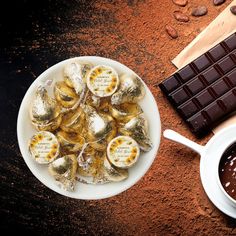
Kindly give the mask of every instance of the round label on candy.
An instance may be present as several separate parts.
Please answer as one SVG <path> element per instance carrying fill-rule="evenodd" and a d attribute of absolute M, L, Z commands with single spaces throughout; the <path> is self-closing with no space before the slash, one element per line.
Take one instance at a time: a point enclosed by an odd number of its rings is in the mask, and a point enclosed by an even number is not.
<path fill-rule="evenodd" d="M 107 148 L 107 155 L 110 162 L 115 166 L 121 168 L 128 168 L 135 164 L 137 162 L 140 152 L 139 146 L 135 140 L 128 136 L 119 136 L 110 141 L 110 142 Z"/>
<path fill-rule="evenodd" d="M 30 140 L 29 145 L 29 149 L 30 153 L 35 160 L 37 162 L 41 164 L 47 164 L 51 162 L 58 156 L 59 152 L 59 143 L 55 135 L 47 131 L 43 131 L 36 133 Z"/>
<path fill-rule="evenodd" d="M 100 65 L 95 67 L 89 72 L 89 73 L 87 77 L 87 85 L 90 91 L 95 95 L 101 97 L 105 97 L 110 96 L 117 90 L 119 83 L 119 78 L 117 72 L 112 68 L 108 66 Z"/>

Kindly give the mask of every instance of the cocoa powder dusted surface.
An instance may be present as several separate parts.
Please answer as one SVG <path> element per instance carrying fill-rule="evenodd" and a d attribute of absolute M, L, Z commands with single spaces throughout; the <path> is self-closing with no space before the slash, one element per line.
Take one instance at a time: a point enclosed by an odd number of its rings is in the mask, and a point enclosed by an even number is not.
<path fill-rule="evenodd" d="M 13 23 L 8 22 L 7 18 L 2 15 L 0 27 L 1 32 L 0 67 L 1 78 L 0 85 L 1 96 L 0 103 L 1 114 L 0 121 L 2 126 L 0 145 L 1 149 L 0 180 L 1 228 L 10 231 L 16 230 L 42 235 L 52 234 L 63 235 L 76 235 L 80 234 L 101 235 L 236 235 L 236 224 L 234 220 L 226 216 L 214 207 L 207 197 L 201 185 L 199 173 L 199 156 L 185 147 L 162 138 L 158 155 L 149 171 L 138 183 L 125 192 L 112 198 L 98 201 L 84 201 L 71 199 L 58 195 L 40 183 L 32 174 L 24 162 L 18 148 L 16 136 L 16 118 L 21 101 L 28 88 L 37 76 L 50 66 L 64 59 L 75 56 L 92 55 L 107 57 L 117 60 L 134 70 L 146 82 L 156 99 L 160 112 L 162 124 L 162 129 L 171 128 L 204 145 L 209 140 L 210 136 L 200 140 L 196 140 L 179 117 L 172 108 L 156 85 L 175 71 L 175 67 L 171 64 L 171 60 L 209 24 L 231 1 L 216 7 L 208 0 L 201 0 L 189 1 L 186 7 L 179 7 L 171 1 L 142 0 L 138 1 L 65 1 L 42 1 L 38 3 L 24 0 L 16 2 L 12 13 L 18 20 Z M 209 11 L 204 17 L 198 18 L 191 16 L 191 9 L 199 5 L 206 5 Z M 190 17 L 190 21 L 185 23 L 176 21 L 173 16 L 173 12 L 179 10 Z M 171 39 L 167 34 L 165 28 L 168 23 L 178 31 L 179 38 Z M 12 5 L 9 1 L 2 11 L 12 10 Z"/>

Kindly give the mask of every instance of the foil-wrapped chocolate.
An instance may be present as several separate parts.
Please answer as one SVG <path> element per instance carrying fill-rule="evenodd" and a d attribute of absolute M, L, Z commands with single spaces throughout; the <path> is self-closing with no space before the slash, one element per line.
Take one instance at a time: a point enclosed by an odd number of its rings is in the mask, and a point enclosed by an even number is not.
<path fill-rule="evenodd" d="M 140 149 L 148 151 L 152 148 L 152 143 L 148 135 L 148 130 L 147 121 L 144 117 L 142 108 L 136 103 L 143 98 L 145 94 L 145 87 L 139 78 L 135 76 L 124 75 L 120 78 L 115 70 L 108 66 L 101 65 L 94 67 L 91 64 L 75 61 L 68 64 L 64 69 L 64 74 L 65 80 L 56 82 L 54 88 L 54 99 L 49 96 L 46 89 L 42 86 L 38 87 L 31 109 L 31 119 L 34 126 L 41 131 L 35 134 L 30 141 L 29 146 L 29 150 L 32 156 L 38 163 L 45 164 L 49 163 L 49 172 L 58 182 L 62 188 L 68 191 L 73 191 L 76 183 L 76 174 L 93 178 L 92 184 L 101 183 L 122 181 L 128 177 L 128 169 L 136 163 L 139 157 Z M 125 136 L 117 136 L 118 133 Z M 54 131 L 54 134 L 49 131 Z"/>
<path fill-rule="evenodd" d="M 84 107 L 84 111 L 86 115 L 87 127 L 87 138 L 91 146 L 97 150 L 101 150 L 99 151 L 105 150 L 108 143 L 113 138 L 114 138 L 117 132 L 116 124 L 114 120 L 111 116 L 104 113 L 98 113 L 93 107 L 86 105 Z"/>
<path fill-rule="evenodd" d="M 151 150 L 151 149 L 153 145 L 150 139 L 148 132 L 148 123 L 143 113 L 133 118 L 125 124 L 124 125 L 123 127 L 119 128 L 119 132 L 124 135 L 126 135 L 132 137 L 139 145 L 142 150 L 147 152 L 147 151 Z"/>
<path fill-rule="evenodd" d="M 111 116 L 103 113 L 101 113 L 101 115 L 103 118 L 108 124 L 107 131 L 104 135 L 104 137 L 99 139 L 99 140 L 93 142 L 93 141 L 90 144 L 91 146 L 97 150 L 102 151 L 106 150 L 108 143 L 115 137 L 117 133 L 117 129 L 115 121 Z M 91 139 L 93 140 L 93 138 Z"/>
<path fill-rule="evenodd" d="M 76 132 L 81 134 L 82 136 L 85 125 L 85 115 L 83 109 L 80 107 L 77 108 L 77 109 L 70 111 L 63 115 L 62 121 L 60 125 L 60 128 L 65 131 L 68 132 Z"/>
<path fill-rule="evenodd" d="M 96 176 L 95 181 L 99 182 L 97 183 L 115 182 L 119 182 L 125 180 L 127 177 L 128 179 L 128 171 L 127 169 L 123 169 L 117 168 L 112 165 L 111 165 L 106 156 L 105 156 L 103 161 L 103 165 L 101 171 L 100 169 L 99 175 Z"/>
<path fill-rule="evenodd" d="M 100 102 L 100 104 L 98 108 L 97 109 L 99 112 L 109 114 L 111 109 L 111 107 L 110 98 L 102 98 Z"/>
<path fill-rule="evenodd" d="M 75 155 L 71 154 L 72 155 L 67 155 L 59 158 L 50 163 L 48 169 L 49 169 L 49 173 L 54 177 L 57 182 L 58 180 L 59 186 L 63 189 L 67 191 L 73 191 L 76 183 L 76 177 L 77 169 L 78 165 L 77 160 Z"/>
<path fill-rule="evenodd" d="M 36 91 L 36 94 L 34 100 L 33 98 L 32 106 L 30 112 L 31 118 L 34 125 L 38 124 L 43 126 L 51 122 L 57 118 L 60 114 L 60 108 L 55 100 L 50 97 L 45 87 L 41 86 L 39 86 Z"/>
<path fill-rule="evenodd" d="M 90 92 L 85 102 L 87 106 L 88 105 L 89 105 L 96 108 L 100 108 L 99 107 L 101 103 L 101 98 L 97 96 L 94 95 Z"/>
<path fill-rule="evenodd" d="M 89 138 L 93 140 L 93 141 L 98 139 L 103 138 L 108 131 L 108 123 L 106 119 L 105 119 L 99 114 L 97 112 L 94 108 L 88 105 L 85 105 L 83 108 L 84 112 L 85 112 L 87 124 Z"/>
<path fill-rule="evenodd" d="M 85 143 L 85 139 L 80 134 L 72 132 L 68 132 L 70 133 L 61 130 L 56 133 L 56 136 L 60 144 L 61 150 L 67 153 L 73 153 L 77 152 L 82 149 L 82 148 Z"/>
<path fill-rule="evenodd" d="M 87 78 L 87 85 L 89 90 L 95 95 L 99 97 L 106 97 L 110 96 L 117 90 L 119 83 L 119 78 L 117 72 L 111 67 L 103 65 L 98 65 L 90 70 L 90 71 Z"/>
<path fill-rule="evenodd" d="M 105 137 L 106 135 L 112 131 L 116 132 L 115 127 L 115 122 L 113 118 L 109 115 L 102 113 L 98 113 L 93 107 L 86 105 L 84 107 L 84 111 L 86 115 L 87 126 L 88 130 L 88 136 L 90 141 L 94 141 Z"/>
<path fill-rule="evenodd" d="M 134 165 L 137 161 L 139 157 L 140 151 L 139 147 L 136 141 L 132 138 L 128 136 L 118 136 L 110 141 L 107 148 L 107 156 L 112 165 L 119 168 L 125 169 L 129 168 Z"/>
<path fill-rule="evenodd" d="M 91 64 L 87 63 L 72 62 L 65 66 L 64 71 L 64 75 L 66 84 L 70 87 L 74 88 L 77 94 L 81 95 L 85 91 L 86 87 L 86 79 L 87 75 L 90 70 L 92 66 Z"/>
<path fill-rule="evenodd" d="M 61 82 L 56 82 L 54 88 L 54 94 L 55 98 L 60 105 L 65 108 L 71 108 L 78 102 L 79 98 L 79 97 L 71 87 L 67 86 L 67 84 L 63 81 L 59 81 Z"/>
<path fill-rule="evenodd" d="M 114 118 L 119 122 L 127 122 L 132 118 L 142 113 L 143 112 L 141 107 L 136 103 L 122 103 L 124 104 L 116 105 L 111 106 L 111 113 Z"/>
<path fill-rule="evenodd" d="M 34 160 L 40 164 L 47 164 L 56 159 L 59 154 L 59 148 L 60 146 L 58 141 L 54 134 L 53 134 L 50 132 L 44 131 L 40 131 L 33 135 L 29 142 L 29 151 Z"/>
<path fill-rule="evenodd" d="M 117 92 L 112 95 L 111 99 L 111 103 L 114 105 L 118 105 L 126 102 L 131 103 L 135 103 L 142 99 L 145 95 L 145 88 L 143 84 L 139 78 L 137 76 L 133 75 L 127 75 L 125 74 L 120 77 L 120 86 Z"/>
<path fill-rule="evenodd" d="M 83 151 L 82 156 L 83 157 L 79 156 L 78 164 L 79 163 L 78 171 L 79 175 L 84 176 L 90 177 L 94 177 L 97 175 L 101 168 L 103 164 L 103 159 L 101 155 L 102 153 L 93 149 L 89 144 L 88 147 Z"/>
<path fill-rule="evenodd" d="M 57 129 L 60 125 L 62 121 L 62 116 L 60 113 L 55 119 L 48 121 L 42 122 L 38 122 L 34 120 L 32 120 L 32 124 L 34 125 L 37 130 L 42 131 L 49 131 L 51 132 Z"/>

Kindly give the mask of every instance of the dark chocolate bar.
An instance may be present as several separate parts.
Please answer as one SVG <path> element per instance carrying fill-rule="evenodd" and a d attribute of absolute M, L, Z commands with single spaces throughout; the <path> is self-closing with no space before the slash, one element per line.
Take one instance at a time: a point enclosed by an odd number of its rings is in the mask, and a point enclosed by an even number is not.
<path fill-rule="evenodd" d="M 206 134 L 221 121 L 225 119 L 227 116 L 236 111 L 236 33 L 233 34 L 187 65 L 159 84 L 159 86 L 168 99 L 190 128 L 192 132 L 198 136 L 202 136 Z"/>

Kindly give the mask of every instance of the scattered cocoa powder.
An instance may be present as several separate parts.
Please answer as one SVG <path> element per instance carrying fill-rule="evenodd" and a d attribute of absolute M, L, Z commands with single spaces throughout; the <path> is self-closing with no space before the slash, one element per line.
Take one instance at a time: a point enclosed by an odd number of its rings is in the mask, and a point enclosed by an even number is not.
<path fill-rule="evenodd" d="M 119 1 L 119 4 L 113 4 L 113 1 L 95 1 L 93 13 L 77 14 L 73 16 L 75 28 L 50 40 L 54 46 L 55 41 L 65 42 L 61 48 L 67 51 L 66 56 L 95 55 L 110 57 L 123 63 L 135 71 L 145 81 L 155 97 L 160 113 L 163 130 L 167 128 L 171 128 L 194 140 L 192 135 L 172 108 L 159 89 L 155 85 L 163 80 L 177 69 L 169 62 L 196 37 L 200 29 L 204 28 L 224 9 L 212 6 L 212 1 L 207 0 L 203 2 L 210 10 L 206 17 L 196 18 L 187 25 L 174 23 L 173 12 L 179 8 L 171 1 L 160 1 L 150 0 L 146 1 L 129 1 L 130 5 L 125 1 Z M 208 199 L 201 184 L 199 173 L 199 158 L 197 154 L 180 145 L 162 138 L 158 154 L 150 169 L 140 181 L 128 190 L 114 197 L 98 201 L 91 201 L 87 202 L 79 201 L 74 210 L 74 214 L 71 218 L 77 228 L 77 208 L 81 204 L 90 204 L 100 208 L 104 215 L 104 224 L 108 223 L 112 227 L 117 227 L 116 235 L 231 235 L 236 233 L 235 223 L 219 211 Z M 165 24 L 171 25 L 180 34 L 177 40 L 171 40 L 166 34 Z M 84 224 L 89 224 L 95 219 L 91 217 L 94 215 L 93 208 L 84 214 L 89 216 Z M 76 23 L 85 17 L 90 17 L 83 28 L 76 28 Z M 200 144 L 205 144 L 211 137 L 207 137 L 201 141 L 197 140 Z M 203 4 L 201 0 L 195 0 L 194 4 L 199 5 Z M 109 231 L 102 231 L 103 234 L 109 234 Z M 58 53 L 63 54 L 59 49 Z"/>

